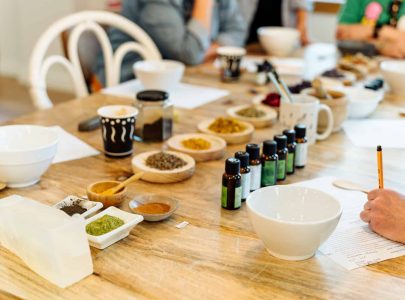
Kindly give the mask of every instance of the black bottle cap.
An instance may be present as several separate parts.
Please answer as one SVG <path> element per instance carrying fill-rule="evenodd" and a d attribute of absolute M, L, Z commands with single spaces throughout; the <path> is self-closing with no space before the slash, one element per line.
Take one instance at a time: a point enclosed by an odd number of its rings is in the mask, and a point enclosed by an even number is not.
<path fill-rule="evenodd" d="M 302 124 L 299 124 L 295 125 L 294 129 L 296 133 L 296 137 L 299 138 L 304 138 L 306 135 L 306 125 Z"/>
<path fill-rule="evenodd" d="M 168 93 L 164 91 L 154 90 L 145 90 L 136 94 L 136 97 L 138 100 L 151 102 L 164 101 L 168 99 L 169 98 L 169 94 Z"/>
<path fill-rule="evenodd" d="M 260 149 L 259 145 L 255 144 L 247 144 L 246 147 L 246 151 L 248 154 L 249 152 L 250 160 L 256 160 L 260 158 Z"/>
<path fill-rule="evenodd" d="M 229 158 L 226 160 L 225 171 L 226 173 L 232 175 L 236 175 L 240 173 L 240 163 L 239 159 L 233 158 Z"/>
<path fill-rule="evenodd" d="M 263 154 L 268 155 L 274 155 L 276 153 L 277 147 L 277 143 L 275 141 L 271 140 L 267 140 L 263 142 Z"/>
<path fill-rule="evenodd" d="M 377 151 L 382 151 L 382 146 L 380 145 L 377 146 Z"/>
<path fill-rule="evenodd" d="M 277 135 L 275 136 L 274 137 L 275 142 L 276 140 L 277 145 L 277 149 L 280 150 L 286 148 L 287 142 L 287 137 L 284 135 Z"/>
<path fill-rule="evenodd" d="M 249 153 L 243 151 L 239 151 L 235 153 L 235 158 L 239 159 L 240 161 L 240 167 L 242 168 L 246 168 L 249 164 Z"/>
<path fill-rule="evenodd" d="M 283 133 L 287 138 L 287 143 L 290 144 L 295 142 L 295 136 L 296 134 L 294 130 L 287 130 L 289 129 L 285 130 L 284 129 Z"/>

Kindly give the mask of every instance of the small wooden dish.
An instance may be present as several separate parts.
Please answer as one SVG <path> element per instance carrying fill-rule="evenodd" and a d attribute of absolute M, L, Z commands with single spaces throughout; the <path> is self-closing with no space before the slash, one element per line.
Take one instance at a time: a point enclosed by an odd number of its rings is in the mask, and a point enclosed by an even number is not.
<path fill-rule="evenodd" d="M 154 222 L 163 220 L 168 218 L 177 210 L 178 206 L 178 200 L 167 196 L 155 195 L 142 195 L 136 197 L 129 202 L 129 206 L 131 210 L 135 213 L 143 216 L 146 221 Z M 168 212 L 162 213 L 151 214 L 138 211 L 137 208 L 141 205 L 147 204 L 150 203 L 160 203 L 168 205 L 170 209 Z"/>
<path fill-rule="evenodd" d="M 208 134 L 217 136 L 222 138 L 229 144 L 241 144 L 248 143 L 251 139 L 253 135 L 254 129 L 253 125 L 249 123 L 242 121 L 237 120 L 239 122 L 243 125 L 244 125 L 246 129 L 243 132 L 224 134 L 215 132 L 210 130 L 209 127 L 215 120 L 216 119 L 208 119 L 204 121 L 203 121 L 198 124 L 198 130 L 201 132 Z"/>
<path fill-rule="evenodd" d="M 180 135 L 175 135 L 166 142 L 170 149 L 188 154 L 192 157 L 198 162 L 221 159 L 225 153 L 226 143 L 224 139 L 212 135 L 204 134 L 182 134 Z M 211 144 L 211 148 L 204 150 L 195 150 L 184 147 L 182 143 L 183 141 L 192 138 L 198 138 L 203 139 L 207 141 Z"/>
<path fill-rule="evenodd" d="M 160 170 L 147 166 L 145 162 L 147 158 L 151 155 L 161 152 L 162 151 L 151 151 L 142 153 L 133 157 L 132 162 L 132 166 L 134 173 L 143 172 L 142 180 L 154 183 L 173 183 L 182 181 L 187 179 L 193 175 L 195 170 L 195 160 L 190 156 L 186 154 L 180 152 L 170 151 L 165 151 L 165 153 L 175 155 L 182 159 L 186 162 L 186 166 L 172 170 Z"/>
<path fill-rule="evenodd" d="M 92 201 L 101 202 L 104 207 L 117 206 L 121 204 L 124 200 L 127 194 L 127 188 L 125 187 L 117 193 L 113 195 L 101 195 L 102 192 L 121 183 L 117 181 L 103 181 L 97 182 L 92 184 L 88 186 L 86 191 L 88 199 Z"/>
<path fill-rule="evenodd" d="M 236 119 L 240 121 L 246 122 L 251 124 L 256 128 L 263 128 L 268 127 L 274 124 L 277 119 L 277 112 L 273 109 L 267 106 L 260 104 L 249 104 L 247 105 L 242 105 L 230 108 L 227 110 L 227 114 L 231 117 Z M 245 109 L 250 107 L 255 105 L 257 109 L 263 111 L 266 115 L 262 117 L 246 117 L 238 115 L 237 112 L 243 109 Z"/>

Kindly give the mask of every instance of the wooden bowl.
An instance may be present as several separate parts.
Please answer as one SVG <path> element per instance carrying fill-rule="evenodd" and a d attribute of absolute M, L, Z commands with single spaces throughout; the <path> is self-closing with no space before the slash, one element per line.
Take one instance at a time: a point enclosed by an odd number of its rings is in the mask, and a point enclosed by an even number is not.
<path fill-rule="evenodd" d="M 196 134 L 187 134 L 175 135 L 166 142 L 170 149 L 184 153 L 188 154 L 192 157 L 198 162 L 221 159 L 225 153 L 226 143 L 224 139 L 212 135 L 204 134 Z M 183 146 L 182 141 L 186 140 L 192 138 L 200 138 L 210 142 L 211 146 L 208 150 L 195 150 L 187 148 Z"/>
<path fill-rule="evenodd" d="M 246 117 L 238 115 L 237 112 L 243 109 L 248 108 L 252 106 L 252 104 L 249 105 L 242 105 L 230 108 L 227 110 L 227 114 L 231 117 L 236 119 L 240 121 L 246 122 L 251 124 L 256 128 L 262 128 L 269 127 L 274 124 L 277 119 L 277 112 L 273 109 L 267 106 L 260 104 L 253 104 L 255 106 L 260 110 L 264 112 L 266 116 L 260 117 Z"/>
<path fill-rule="evenodd" d="M 88 199 L 92 201 L 101 202 L 104 207 L 119 206 L 124 200 L 127 194 L 127 188 L 125 187 L 118 192 L 112 195 L 103 195 L 100 193 L 121 183 L 117 181 L 103 181 L 97 182 L 92 184 L 88 186 L 86 191 Z"/>
<path fill-rule="evenodd" d="M 328 88 L 327 92 L 331 95 L 333 99 L 328 100 L 324 99 L 319 99 L 322 104 L 329 106 L 332 111 L 333 117 L 333 121 L 334 125 L 333 128 L 333 132 L 337 132 L 341 130 L 341 126 L 343 122 L 347 119 L 348 115 L 348 105 L 349 107 L 348 97 L 342 92 L 335 90 L 329 90 Z M 327 120 L 327 116 L 321 112 L 318 119 L 318 131 L 324 131 L 328 124 Z M 312 96 L 314 96 L 314 89 L 310 88 L 311 89 L 305 89 L 302 93 Z"/>
<path fill-rule="evenodd" d="M 224 134 L 215 132 L 210 130 L 209 127 L 215 120 L 216 119 L 208 119 L 203 121 L 198 124 L 198 130 L 201 132 L 208 134 L 217 136 L 222 138 L 229 144 L 244 144 L 249 142 L 253 136 L 254 128 L 252 124 L 242 121 L 237 121 L 246 127 L 244 128 L 247 128 L 243 131 L 238 133 L 234 133 Z"/>
<path fill-rule="evenodd" d="M 154 183 L 173 183 L 182 181 L 187 179 L 193 175 L 195 170 L 195 160 L 190 156 L 186 154 L 178 152 L 172 151 L 164 151 L 170 154 L 175 155 L 182 159 L 186 162 L 186 166 L 172 170 L 160 170 L 152 168 L 146 165 L 145 161 L 149 156 L 157 153 L 162 151 L 151 151 L 142 153 L 133 157 L 132 162 L 132 166 L 134 173 L 143 172 L 142 180 Z"/>

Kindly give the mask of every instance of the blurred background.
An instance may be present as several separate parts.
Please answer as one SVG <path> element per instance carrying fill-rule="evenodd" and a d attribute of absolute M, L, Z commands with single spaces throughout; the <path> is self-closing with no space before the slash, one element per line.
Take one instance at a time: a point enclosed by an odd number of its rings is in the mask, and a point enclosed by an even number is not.
<path fill-rule="evenodd" d="M 58 19 L 75 12 L 86 10 L 99 10 L 120 11 L 120 0 L 18 0 L 0 0 L 0 122 L 34 110 L 27 88 L 29 59 L 33 48 L 40 35 L 51 24 Z M 311 40 L 319 42 L 334 42 L 337 19 L 337 14 L 344 0 L 307 0 L 311 3 L 312 9 L 309 15 L 308 29 Z M 71 81 L 63 68 L 56 66 L 51 69 L 47 78 L 50 97 L 56 102 L 64 101 L 73 98 Z M 49 49 L 53 53 L 63 53 L 62 43 L 58 41 Z"/>

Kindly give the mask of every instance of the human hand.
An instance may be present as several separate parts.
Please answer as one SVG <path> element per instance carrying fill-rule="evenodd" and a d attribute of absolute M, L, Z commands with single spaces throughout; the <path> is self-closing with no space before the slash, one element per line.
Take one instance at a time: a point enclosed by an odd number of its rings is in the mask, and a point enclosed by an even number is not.
<path fill-rule="evenodd" d="M 370 228 L 377 233 L 391 240 L 403 243 L 405 243 L 405 196 L 391 190 L 381 189 L 377 189 L 368 193 L 368 200 L 364 206 L 364 210 L 361 212 L 360 217 L 364 222 L 369 223 Z"/>
<path fill-rule="evenodd" d="M 351 25 L 339 25 L 336 34 L 338 40 L 351 40 L 366 41 L 371 39 L 373 35 L 374 29 L 372 26 L 365 25 L 359 24 L 355 24 Z"/>
<path fill-rule="evenodd" d="M 397 58 L 405 58 L 405 32 L 403 32 L 390 26 L 384 26 L 380 31 L 378 40 L 376 44 L 378 49 L 380 53 L 386 56 Z"/>

